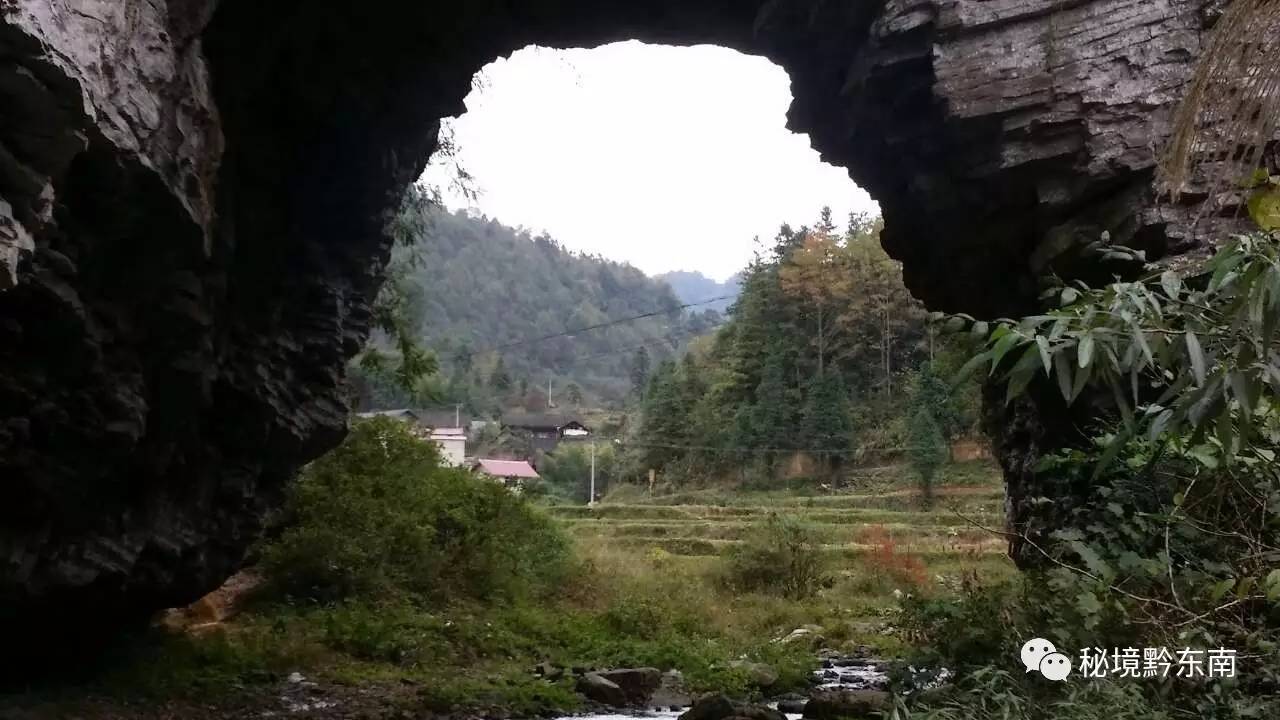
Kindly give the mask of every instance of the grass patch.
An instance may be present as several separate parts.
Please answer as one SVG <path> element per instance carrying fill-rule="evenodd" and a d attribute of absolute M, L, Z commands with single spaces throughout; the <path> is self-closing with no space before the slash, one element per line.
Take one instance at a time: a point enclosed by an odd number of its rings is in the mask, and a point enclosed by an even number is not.
<path fill-rule="evenodd" d="M 941 507 L 933 512 L 917 510 L 897 478 L 884 477 L 885 493 L 820 495 L 776 492 L 741 494 L 710 490 L 652 499 L 619 490 L 594 508 L 564 504 L 540 508 L 439 468 L 433 454 L 403 442 L 389 423 L 355 434 L 342 451 L 309 470 L 290 504 L 290 527 L 264 554 L 271 579 L 262 596 L 233 622 L 198 637 L 151 632 L 118 644 L 92 686 L 121 698 L 205 698 L 214 703 L 258 688 L 267 693 L 292 671 L 342 687 L 383 688 L 409 711 L 452 712 L 498 707 L 518 716 L 574 712 L 580 705 L 569 681 L 547 682 L 529 672 L 539 662 L 581 667 L 651 666 L 682 671 L 692 692 L 721 691 L 744 696 L 760 693 L 735 661 L 744 659 L 771 664 L 781 677 L 771 692 L 804 688 L 816 661 L 810 648 L 775 642 L 799 626 L 818 625 L 831 648 L 864 646 L 891 658 L 908 651 L 896 632 L 901 596 L 946 597 L 963 584 L 1007 577 L 1014 573 L 1002 550 Z M 955 497 L 974 513 L 998 526 L 999 490 L 960 473 L 961 485 L 939 488 L 940 498 Z M 790 545 L 779 523 L 804 529 Z M 769 521 L 780 510 L 792 519 Z"/>

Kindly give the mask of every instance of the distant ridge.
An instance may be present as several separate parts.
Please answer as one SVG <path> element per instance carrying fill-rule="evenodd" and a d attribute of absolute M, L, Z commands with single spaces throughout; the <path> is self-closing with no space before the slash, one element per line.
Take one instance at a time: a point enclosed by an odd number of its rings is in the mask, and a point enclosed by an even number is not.
<path fill-rule="evenodd" d="M 666 282 L 682 303 L 694 303 L 721 296 L 731 296 L 727 299 L 710 304 L 705 307 L 724 313 L 731 307 L 740 291 L 741 274 L 735 274 L 723 282 L 718 282 L 697 271 L 673 271 L 654 276 L 658 280 Z"/>

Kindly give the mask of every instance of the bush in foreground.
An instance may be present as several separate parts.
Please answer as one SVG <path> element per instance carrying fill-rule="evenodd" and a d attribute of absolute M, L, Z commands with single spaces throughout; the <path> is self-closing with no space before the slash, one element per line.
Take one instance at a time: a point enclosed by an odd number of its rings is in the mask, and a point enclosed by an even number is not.
<path fill-rule="evenodd" d="M 726 586 L 737 591 L 751 591 L 771 593 L 794 599 L 810 597 L 829 582 L 817 532 L 813 527 L 793 518 L 772 514 L 766 521 L 755 528 L 742 544 L 732 549 L 724 558 L 723 581 Z"/>
<path fill-rule="evenodd" d="M 515 597 L 538 593 L 554 586 L 567 570 L 570 550 L 562 532 L 549 519 L 498 484 L 481 480 L 464 471 L 442 467 L 435 447 L 412 436 L 405 425 L 391 419 L 376 419 L 356 424 L 345 444 L 306 468 L 292 490 L 287 509 L 287 529 L 264 551 L 264 565 L 275 590 L 290 597 L 326 602 L 354 598 L 374 599 L 405 595 L 438 600 L 453 597 Z"/>

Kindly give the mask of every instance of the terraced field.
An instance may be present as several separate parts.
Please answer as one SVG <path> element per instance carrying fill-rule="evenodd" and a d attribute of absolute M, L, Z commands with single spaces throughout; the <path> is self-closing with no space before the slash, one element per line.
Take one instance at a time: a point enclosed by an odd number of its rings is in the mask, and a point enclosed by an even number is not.
<path fill-rule="evenodd" d="M 997 468 L 989 463 L 972 463 L 944 468 L 931 507 L 925 510 L 907 468 L 898 465 L 856 473 L 849 490 L 816 494 L 789 492 L 741 492 L 719 489 L 649 497 L 633 486 L 616 491 L 595 506 L 558 506 L 548 509 L 584 547 L 620 552 L 651 552 L 654 548 L 703 566 L 744 540 L 758 523 L 775 513 L 799 518 L 816 527 L 823 549 L 836 569 L 848 573 L 856 572 L 863 557 L 888 553 L 916 558 L 932 576 L 964 571 L 981 575 L 1004 574 L 1010 570 L 1004 540 L 986 529 L 1003 527 L 1003 489 Z"/>

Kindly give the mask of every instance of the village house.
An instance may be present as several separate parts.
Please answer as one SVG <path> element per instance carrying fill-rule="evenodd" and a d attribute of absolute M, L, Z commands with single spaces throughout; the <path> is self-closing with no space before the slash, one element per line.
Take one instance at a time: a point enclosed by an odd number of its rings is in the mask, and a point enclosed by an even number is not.
<path fill-rule="evenodd" d="M 440 451 L 444 464 L 460 468 L 465 465 L 467 437 L 466 429 L 472 422 L 470 416 L 455 410 L 392 409 L 388 410 L 360 413 L 356 416 L 362 418 L 387 417 L 401 421 L 409 425 L 411 433 L 418 438 L 435 443 Z"/>
<path fill-rule="evenodd" d="M 455 467 L 462 467 L 466 460 L 466 433 L 463 428 L 441 427 L 432 429 L 429 438 L 440 450 L 444 464 Z"/>
<path fill-rule="evenodd" d="M 506 414 L 501 419 L 501 425 L 514 436 L 524 438 L 527 446 L 527 456 L 536 463 L 541 457 L 554 451 L 562 442 L 588 440 L 591 436 L 591 430 L 577 417 L 543 414 Z"/>
<path fill-rule="evenodd" d="M 531 480 L 537 480 L 540 476 L 527 460 L 477 459 L 472 466 L 472 470 L 478 474 L 491 478 L 502 483 L 509 488 L 518 489 Z"/>

